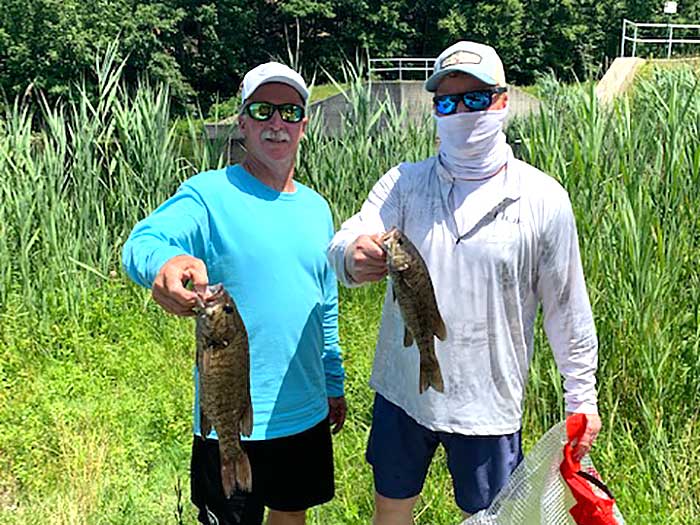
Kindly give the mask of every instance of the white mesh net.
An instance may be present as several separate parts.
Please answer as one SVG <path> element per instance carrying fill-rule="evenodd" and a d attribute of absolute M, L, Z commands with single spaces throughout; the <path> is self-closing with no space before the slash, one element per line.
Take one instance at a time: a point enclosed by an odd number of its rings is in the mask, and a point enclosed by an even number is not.
<path fill-rule="evenodd" d="M 566 429 L 565 422 L 561 422 L 549 430 L 534 446 L 514 472 L 506 485 L 496 497 L 490 507 L 468 518 L 460 525 L 577 525 L 568 511 L 576 502 L 559 472 L 559 468 L 563 458 L 563 447 L 566 442 Z M 581 469 L 598 477 L 589 456 L 585 456 L 581 462 Z M 613 509 L 618 525 L 624 525 L 624 520 L 616 505 Z"/>

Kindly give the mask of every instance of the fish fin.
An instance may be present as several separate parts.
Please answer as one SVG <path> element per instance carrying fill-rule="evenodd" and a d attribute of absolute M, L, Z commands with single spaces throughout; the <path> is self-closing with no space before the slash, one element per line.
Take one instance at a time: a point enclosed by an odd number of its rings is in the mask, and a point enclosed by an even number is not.
<path fill-rule="evenodd" d="M 404 329 L 404 334 L 403 343 L 404 347 L 408 347 L 412 345 L 413 343 L 413 337 L 411 333 L 406 326 Z"/>
<path fill-rule="evenodd" d="M 202 440 L 205 440 L 210 433 L 212 428 L 212 426 L 204 412 L 200 406 L 200 431 Z"/>
<path fill-rule="evenodd" d="M 447 333 L 446 326 L 442 318 L 438 316 L 435 328 L 434 329 L 434 334 L 440 341 L 445 341 L 447 337 Z"/>
<path fill-rule="evenodd" d="M 199 365 L 200 378 L 202 374 L 206 374 L 211 366 L 211 361 L 213 346 L 209 345 L 206 350 L 202 351 L 198 365 Z"/>
<path fill-rule="evenodd" d="M 432 386 L 437 391 L 443 393 L 444 391 L 444 384 L 440 368 L 436 358 L 434 358 L 433 366 L 425 366 L 422 362 L 420 368 L 420 380 L 419 391 L 421 394 L 426 391 L 428 387 Z"/>
<path fill-rule="evenodd" d="M 395 303 L 397 300 L 396 285 L 395 280 L 394 282 L 392 278 L 392 287 L 391 285 L 393 300 Z"/>
<path fill-rule="evenodd" d="M 249 401 L 248 405 L 245 411 L 244 410 L 243 416 L 240 421 L 239 428 L 240 433 L 245 436 L 249 438 L 252 433 L 253 429 L 253 412 L 252 403 Z"/>

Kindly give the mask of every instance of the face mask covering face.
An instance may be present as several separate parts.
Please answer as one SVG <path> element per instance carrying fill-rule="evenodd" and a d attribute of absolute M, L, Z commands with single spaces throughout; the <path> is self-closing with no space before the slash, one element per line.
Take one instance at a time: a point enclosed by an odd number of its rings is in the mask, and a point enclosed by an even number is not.
<path fill-rule="evenodd" d="M 459 179 L 475 179 L 487 177 L 495 173 L 507 162 L 510 151 L 505 135 L 502 131 L 508 108 L 498 110 L 458 113 L 441 117 L 435 116 L 437 127 L 437 133 L 440 140 L 439 157 L 441 164 L 445 167 L 452 177 Z"/>

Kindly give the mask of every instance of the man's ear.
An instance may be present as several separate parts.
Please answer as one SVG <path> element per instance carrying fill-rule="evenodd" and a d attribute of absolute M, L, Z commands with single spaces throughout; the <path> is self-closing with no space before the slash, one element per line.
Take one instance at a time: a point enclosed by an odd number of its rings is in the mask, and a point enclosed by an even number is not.
<path fill-rule="evenodd" d="M 502 93 L 498 95 L 496 106 L 498 109 L 502 109 L 506 107 L 508 103 L 508 93 Z"/>

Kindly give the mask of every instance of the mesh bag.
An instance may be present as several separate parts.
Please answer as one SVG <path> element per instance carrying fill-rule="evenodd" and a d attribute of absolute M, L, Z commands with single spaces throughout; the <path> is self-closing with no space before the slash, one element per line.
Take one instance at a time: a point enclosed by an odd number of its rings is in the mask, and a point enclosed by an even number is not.
<path fill-rule="evenodd" d="M 549 430 L 536 444 L 513 473 L 507 484 L 496 497 L 489 508 L 481 511 L 461 523 L 464 525 L 624 525 L 624 520 L 608 489 L 603 484 L 588 455 L 581 460 L 580 464 L 571 461 L 567 437 L 567 423 L 561 422 Z M 582 423 L 585 429 L 585 415 Z M 573 433 L 569 427 L 569 437 Z"/>

